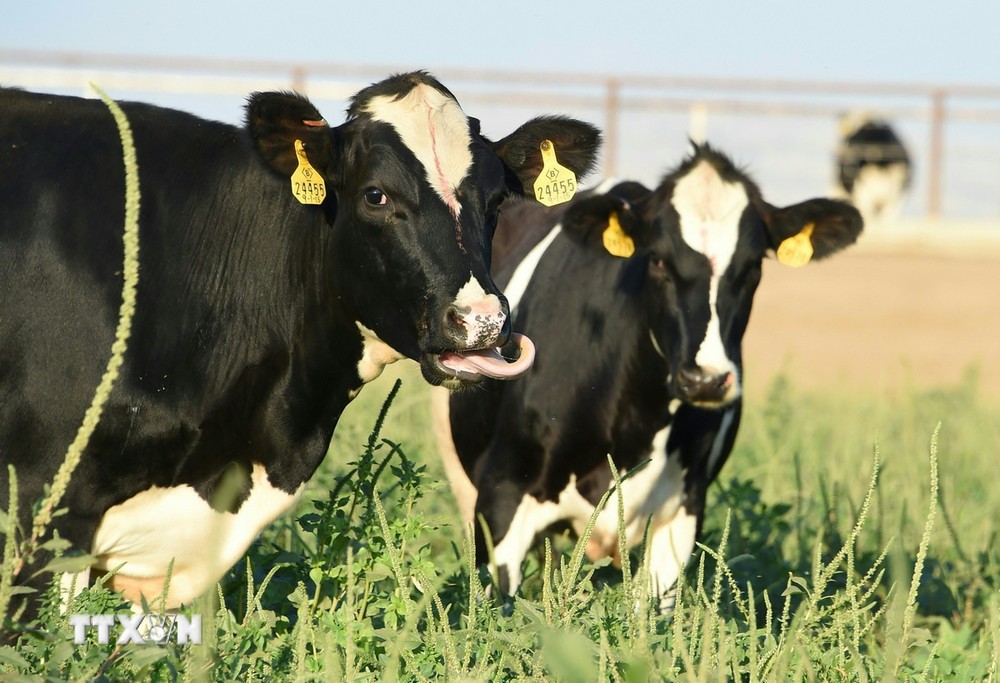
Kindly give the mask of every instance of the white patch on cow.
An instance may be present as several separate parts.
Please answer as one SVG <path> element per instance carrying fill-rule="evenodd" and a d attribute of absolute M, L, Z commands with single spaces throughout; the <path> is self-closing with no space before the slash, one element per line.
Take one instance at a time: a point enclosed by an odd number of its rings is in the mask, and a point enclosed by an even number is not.
<path fill-rule="evenodd" d="M 682 500 L 684 472 L 677 458 L 667 458 L 666 446 L 670 431 L 667 425 L 654 436 L 649 462 L 640 470 L 621 483 L 621 494 L 623 502 L 626 543 L 628 547 L 634 547 L 642 542 L 647 520 L 652 517 L 654 526 L 658 522 L 672 519 Z M 617 492 L 612 495 L 599 516 L 594 531 L 607 538 L 618 538 L 618 505 Z"/>
<path fill-rule="evenodd" d="M 905 194 L 905 188 L 909 170 L 907 165 L 901 162 L 882 166 L 871 164 L 862 167 L 854 183 L 850 199 L 863 216 L 867 227 L 868 223 L 889 226 L 898 218 Z"/>
<path fill-rule="evenodd" d="M 509 282 L 504 288 L 504 293 L 508 301 L 510 312 L 512 316 L 516 308 L 526 291 L 532 277 L 542 257 L 562 229 L 561 223 L 555 226 L 546 236 L 533 247 L 515 269 Z M 595 195 L 604 194 L 621 182 L 615 178 L 607 178 L 593 189 Z"/>
<path fill-rule="evenodd" d="M 558 504 L 550 501 L 541 502 L 529 494 L 525 494 L 518 506 L 507 530 L 501 541 L 494 547 L 494 562 L 498 570 L 506 569 L 508 581 L 508 592 L 515 593 L 521 581 L 521 565 L 537 534 L 561 518 Z"/>
<path fill-rule="evenodd" d="M 593 511 L 593 506 L 577 491 L 575 475 L 571 475 L 568 485 L 560 494 L 556 501 L 540 501 L 528 494 L 524 495 L 516 510 L 509 527 L 502 540 L 494 547 L 494 558 L 496 566 L 506 568 L 509 584 L 508 589 L 512 594 L 519 585 L 521 578 L 521 565 L 537 534 L 560 520 L 587 520 Z"/>
<path fill-rule="evenodd" d="M 382 372 L 386 365 L 393 363 L 406 357 L 394 349 L 378 337 L 376 333 L 365 326 L 361 322 L 355 322 L 363 338 L 363 347 L 362 356 L 358 363 L 357 369 L 358 375 L 362 382 L 367 383 L 377 378 Z"/>
<path fill-rule="evenodd" d="M 424 167 L 431 186 L 457 217 L 461 208 L 455 193 L 472 166 L 471 138 L 467 116 L 455 100 L 429 85 L 419 84 L 403 97 L 380 96 L 372 98 L 365 111 L 374 119 L 390 124 Z"/>
<path fill-rule="evenodd" d="M 508 301 L 509 309 L 512 316 L 523 296 L 542 257 L 561 230 L 561 224 L 558 224 L 533 248 L 517 266 L 508 284 L 504 289 L 504 293 Z"/>
<path fill-rule="evenodd" d="M 652 329 L 649 332 L 649 336 L 653 347 L 657 354 L 662 358 L 666 360 L 666 356 L 658 342 Z"/>
<path fill-rule="evenodd" d="M 669 425 L 654 435 L 649 464 L 621 483 L 621 489 L 626 547 L 630 548 L 642 543 L 648 519 L 654 529 L 671 525 L 683 507 L 685 473 L 677 457 L 667 457 L 666 446 L 670 431 Z M 497 566 L 507 568 L 511 593 L 520 584 L 521 565 L 537 534 L 558 521 L 569 520 L 578 534 L 583 533 L 595 507 L 579 493 L 574 475 L 555 501 L 539 501 L 528 494 L 522 498 L 507 533 L 495 549 L 494 556 Z M 611 496 L 595 522 L 588 545 L 597 554 L 616 554 L 619 543 L 618 504 L 617 492 Z M 666 574 L 654 574 L 657 582 L 654 587 L 660 597 L 670 587 L 665 584 Z"/>
<path fill-rule="evenodd" d="M 740 393 L 740 379 L 737 367 L 727 355 L 722 341 L 717 304 L 719 282 L 731 260 L 736 248 L 739 232 L 739 223 L 744 210 L 750 203 L 743 184 L 725 181 L 710 163 L 703 161 L 677 182 L 671 201 L 679 215 L 682 237 L 691 248 L 705 255 L 712 267 L 712 274 L 709 285 L 710 318 L 705 337 L 699 346 L 695 361 L 704 371 L 718 374 L 730 372 L 734 378 L 727 399 L 735 398 Z"/>
<path fill-rule="evenodd" d="M 452 304 L 461 313 L 460 320 L 466 331 L 466 343 L 469 348 L 480 348 L 496 339 L 499 335 L 507 316 L 502 311 L 499 297 L 493 294 L 488 294 L 470 271 L 470 278 L 458 292 Z"/>
<path fill-rule="evenodd" d="M 111 587 L 124 592 L 126 598 L 136 602 L 143 594 L 151 603 L 159 597 L 171 560 L 173 565 L 165 608 L 171 609 L 190 602 L 211 587 L 243 554 L 262 529 L 294 504 L 303 490 L 304 484 L 291 494 L 271 485 L 263 465 L 255 464 L 252 471 L 250 494 L 236 513 L 215 511 L 190 485 L 164 488 L 154 486 L 111 508 L 105 513 L 94 537 L 92 552 L 98 559 L 93 567 L 106 571 L 125 564 L 111 580 Z"/>
<path fill-rule="evenodd" d="M 60 577 L 60 609 L 63 614 L 69 614 L 69 610 L 72 602 L 89 585 L 90 579 L 91 569 L 89 567 L 77 573 L 63 572 Z"/>
<path fill-rule="evenodd" d="M 735 409 L 728 409 L 723 414 L 719 429 L 713 441 L 709 455 L 707 471 L 710 472 L 714 471 L 717 462 L 722 453 L 725 442 L 732 428 L 736 413 Z"/>
<path fill-rule="evenodd" d="M 478 492 L 461 463 L 453 439 L 450 421 L 450 403 L 451 391 L 443 387 L 431 387 L 431 404 L 432 426 L 438 445 L 442 463 L 459 511 L 462 522 L 467 526 L 474 521 L 474 513 Z"/>

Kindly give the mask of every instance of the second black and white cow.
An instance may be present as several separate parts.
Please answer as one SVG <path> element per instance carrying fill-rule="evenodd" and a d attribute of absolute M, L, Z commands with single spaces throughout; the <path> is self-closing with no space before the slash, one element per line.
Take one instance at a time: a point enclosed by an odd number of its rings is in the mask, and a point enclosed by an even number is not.
<path fill-rule="evenodd" d="M 890 123 L 883 119 L 866 113 L 856 112 L 846 115 L 839 121 L 840 139 L 836 162 L 838 194 L 850 200 L 859 210 L 868 226 L 889 225 L 898 218 L 912 178 L 912 162 L 905 146 Z"/>
<path fill-rule="evenodd" d="M 538 349 L 534 368 L 510 383 L 489 382 L 434 402 L 445 461 L 466 522 L 480 514 L 492 537 L 501 590 L 514 591 L 520 583 L 522 560 L 538 534 L 557 522 L 570 522 L 579 534 L 612 481 L 607 455 L 624 475 L 648 459 L 649 463 L 622 483 L 627 546 L 641 543 L 648 521 L 651 527 L 648 554 L 652 588 L 666 607 L 673 584 L 692 552 L 702 524 L 706 491 L 731 452 L 740 421 L 743 372 L 741 344 L 766 254 L 777 249 L 780 259 L 794 265 L 825 257 L 855 241 L 863 226 L 858 212 L 846 202 L 817 198 L 780 209 L 766 202 L 755 184 L 722 153 L 702 145 L 651 192 L 636 183 L 605 186 L 557 211 L 526 206 L 499 228 L 524 237 L 507 240 L 505 257 L 494 262 L 494 274 L 510 298 L 514 329 L 533 337 Z M 617 502 L 613 497 L 599 517 L 587 546 L 592 556 L 618 555 Z M 487 562 L 485 537 L 478 520 L 475 529 L 477 561 Z"/>
<path fill-rule="evenodd" d="M 447 89 L 426 73 L 394 75 L 355 94 L 344 123 L 332 127 L 306 98 L 288 93 L 255 93 L 248 102 L 244 128 L 136 102 L 121 105 L 134 137 L 141 193 L 137 305 L 121 373 L 59 506 L 67 508 L 39 542 L 56 533 L 95 558 L 93 570 L 119 569 L 109 583 L 132 600 L 159 597 L 170 574 L 167 608 L 188 602 L 212 585 L 241 556 L 261 528 L 291 506 L 323 459 L 342 409 L 387 364 L 406 357 L 418 361 L 428 382 L 455 386 L 488 376 L 510 378 L 529 367 L 528 356 L 508 365 L 495 350 L 510 343 L 509 306 L 489 274 L 490 246 L 499 207 L 508 196 L 530 193 L 543 165 L 541 144 L 553 143 L 564 166 L 584 174 L 595 161 L 600 133 L 589 124 L 561 117 L 537 117 L 499 141 L 488 140 Z M 0 461 L 0 509 L 9 506 L 8 465 L 18 473 L 20 507 L 15 513 L 18 542 L 32 532 L 31 508 L 42 496 L 74 438 L 109 356 L 122 299 L 125 178 L 119 129 L 103 102 L 0 89 Z M 24 581 L 45 558 L 38 553 L 17 578 Z"/>

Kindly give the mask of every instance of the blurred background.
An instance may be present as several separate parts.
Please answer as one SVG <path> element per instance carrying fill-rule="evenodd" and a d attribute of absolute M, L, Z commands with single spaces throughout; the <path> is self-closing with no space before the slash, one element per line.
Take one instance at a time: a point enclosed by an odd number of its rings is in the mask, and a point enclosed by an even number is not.
<path fill-rule="evenodd" d="M 57 93 L 93 96 L 92 82 L 116 98 L 144 100 L 235 123 L 241 122 L 244 96 L 255 89 L 295 89 L 310 96 L 333 125 L 341 120 L 349 95 L 392 72 L 426 68 L 440 78 L 495 139 L 537 113 L 563 113 L 590 120 L 604 129 L 606 142 L 600 173 L 654 184 L 686 154 L 689 139 L 709 142 L 730 154 L 754 176 L 768 201 L 781 206 L 819 195 L 849 195 L 838 183 L 845 158 L 857 170 L 859 154 L 881 154 L 879 145 L 848 149 L 850 120 L 865 115 L 887 125 L 906 153 L 908 182 L 899 187 L 895 210 L 869 222 L 860 246 L 835 259 L 794 272 L 769 262 L 747 338 L 748 380 L 790 370 L 805 384 L 835 382 L 891 387 L 910 382 L 954 382 L 972 367 L 987 390 L 1000 396 L 1000 286 L 1000 51 L 994 42 L 1000 4 L 986 0 L 933 3 L 892 0 L 876 3 L 851 0 L 820 6 L 788 0 L 761 3 L 583 2 L 410 2 L 352 3 L 174 2 L 167 5 L 108 0 L 85 3 L 56 0 L 45 3 L 8 3 L 0 29 L 0 84 Z"/>

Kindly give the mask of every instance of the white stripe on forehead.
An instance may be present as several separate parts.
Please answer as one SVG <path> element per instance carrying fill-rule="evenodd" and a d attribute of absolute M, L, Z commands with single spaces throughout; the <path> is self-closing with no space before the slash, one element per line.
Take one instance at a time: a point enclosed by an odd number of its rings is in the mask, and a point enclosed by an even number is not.
<path fill-rule="evenodd" d="M 702 161 L 676 183 L 671 201 L 679 216 L 682 237 L 690 247 L 706 256 L 713 268 L 709 286 L 709 299 L 711 316 L 705 338 L 699 347 L 695 362 L 705 368 L 734 371 L 736 366 L 726 355 L 719 327 L 719 317 L 716 305 L 719 281 L 732 259 L 737 244 L 741 215 L 750 202 L 743 184 L 725 181 L 710 163 Z"/>
<path fill-rule="evenodd" d="M 368 102 L 365 110 L 373 119 L 390 124 L 424 167 L 431 186 L 457 217 L 461 208 L 454 193 L 472 166 L 471 139 L 467 117 L 456 101 L 430 85 L 420 83 L 399 100 L 392 96 L 376 96 Z"/>
<path fill-rule="evenodd" d="M 714 274 L 721 276 L 731 259 L 736 246 L 740 218 L 749 201 L 745 188 L 742 184 L 723 180 L 714 167 L 708 161 L 703 161 L 676 183 L 671 201 L 679 215 L 682 236 L 687 244 L 707 257 L 712 265 Z"/>

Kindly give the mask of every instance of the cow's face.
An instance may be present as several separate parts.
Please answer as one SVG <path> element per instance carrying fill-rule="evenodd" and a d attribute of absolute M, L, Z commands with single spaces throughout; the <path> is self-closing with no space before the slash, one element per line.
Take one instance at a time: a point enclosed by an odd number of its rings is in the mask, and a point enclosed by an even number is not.
<path fill-rule="evenodd" d="M 330 130 L 303 114 L 295 135 L 308 135 L 305 146 L 311 162 L 322 170 L 332 191 L 323 206 L 332 227 L 338 262 L 346 265 L 336 287 L 366 340 L 363 363 L 375 356 L 375 375 L 384 361 L 405 356 L 419 361 L 427 381 L 454 386 L 486 376 L 502 378 L 517 376 L 530 365 L 530 353 L 511 363 L 501 358 L 498 348 L 517 358 L 517 345 L 508 343 L 511 337 L 508 304 L 489 276 L 490 248 L 499 208 L 506 196 L 528 192 L 542 168 L 541 141 L 552 139 L 560 153 L 560 163 L 583 175 L 593 165 L 599 145 L 599 132 L 591 125 L 570 119 L 550 118 L 534 119 L 496 144 L 481 136 L 478 121 L 467 117 L 452 94 L 426 74 L 417 73 L 394 77 L 361 91 L 353 100 L 345 124 Z"/>
<path fill-rule="evenodd" d="M 622 229 L 635 243 L 635 254 L 624 268 L 631 273 L 628 279 L 639 284 L 654 349 L 665 359 L 673 394 L 682 401 L 702 407 L 715 408 L 727 405 L 742 396 L 742 365 L 741 346 L 765 255 L 789 238 L 799 235 L 808 245 L 812 259 L 824 257 L 854 242 L 863 227 L 859 213 L 847 203 L 818 198 L 780 209 L 765 203 L 754 183 L 721 154 L 704 145 L 651 193 L 613 192 L 604 198 L 604 212 L 614 211 Z"/>

